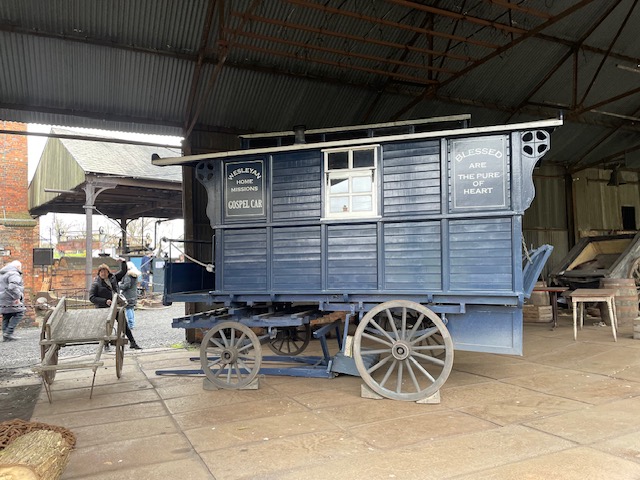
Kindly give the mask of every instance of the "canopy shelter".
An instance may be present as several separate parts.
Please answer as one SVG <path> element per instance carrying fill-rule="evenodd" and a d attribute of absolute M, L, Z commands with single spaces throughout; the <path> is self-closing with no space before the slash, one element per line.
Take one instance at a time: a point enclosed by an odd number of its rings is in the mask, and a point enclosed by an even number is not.
<path fill-rule="evenodd" d="M 182 217 L 181 167 L 162 168 L 151 164 L 152 155 L 167 156 L 180 156 L 180 147 L 172 148 L 111 142 L 104 139 L 93 141 L 84 132 L 81 139 L 72 131 L 54 128 L 47 142 L 28 191 L 30 213 L 36 217 L 50 212 L 86 214 L 87 263 L 86 270 L 88 290 L 91 281 L 92 217 L 95 212 L 119 221 L 123 232 L 123 251 L 127 250 L 126 226 L 128 221 L 145 216 L 158 218 L 173 219 Z"/>

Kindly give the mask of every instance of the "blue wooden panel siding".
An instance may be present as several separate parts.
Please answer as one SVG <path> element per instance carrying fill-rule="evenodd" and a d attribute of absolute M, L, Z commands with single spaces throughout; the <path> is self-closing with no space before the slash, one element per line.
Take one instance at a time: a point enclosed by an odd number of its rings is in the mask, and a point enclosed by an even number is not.
<path fill-rule="evenodd" d="M 373 224 L 364 224 L 360 225 L 328 225 L 327 238 L 328 244 L 327 249 L 328 289 L 333 290 L 339 289 L 346 293 L 377 289 L 377 226 Z"/>
<path fill-rule="evenodd" d="M 320 291 L 322 287 L 321 252 L 321 230 L 319 226 L 310 226 L 308 227 L 285 227 L 273 229 L 272 256 L 272 286 L 274 291 L 289 293 L 301 291 Z"/>
<path fill-rule="evenodd" d="M 262 228 L 235 230 L 225 230 L 223 236 L 223 270 L 224 274 L 223 289 L 227 291 L 262 292 L 267 289 L 267 240 L 266 229 Z"/>
<path fill-rule="evenodd" d="M 513 270 L 512 227 L 511 218 L 505 218 L 487 219 L 475 218 L 464 220 L 451 220 L 449 224 L 450 254 L 450 290 L 498 291 L 513 291 Z"/>
<path fill-rule="evenodd" d="M 441 242 L 440 221 L 426 222 L 392 223 L 384 225 L 384 286 L 386 290 L 395 291 L 434 292 L 442 289 L 441 280 Z"/>
<path fill-rule="evenodd" d="M 383 201 L 385 215 L 402 214 L 439 213 L 441 208 L 440 169 L 440 142 L 431 140 L 419 142 L 383 145 Z"/>
<path fill-rule="evenodd" d="M 318 151 L 305 151 L 288 154 L 274 155 L 272 165 L 272 214 L 274 220 L 284 220 L 308 218 L 320 218 L 321 210 L 322 153 Z"/>

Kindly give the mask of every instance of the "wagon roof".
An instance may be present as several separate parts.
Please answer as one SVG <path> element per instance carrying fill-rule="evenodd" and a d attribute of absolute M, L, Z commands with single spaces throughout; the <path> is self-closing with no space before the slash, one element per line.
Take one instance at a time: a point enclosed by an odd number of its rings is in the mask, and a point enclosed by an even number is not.
<path fill-rule="evenodd" d="M 190 164 L 207 159 L 220 159 L 243 156 L 288 152 L 315 149 L 325 149 L 356 145 L 384 143 L 409 140 L 416 140 L 429 138 L 471 136 L 516 131 L 521 130 L 544 129 L 552 130 L 564 124 L 560 118 L 540 121 L 482 127 L 462 128 L 415 133 L 390 135 L 313 143 L 307 143 L 273 147 L 246 149 L 178 157 L 163 158 L 152 160 L 153 165 L 161 166 Z"/>

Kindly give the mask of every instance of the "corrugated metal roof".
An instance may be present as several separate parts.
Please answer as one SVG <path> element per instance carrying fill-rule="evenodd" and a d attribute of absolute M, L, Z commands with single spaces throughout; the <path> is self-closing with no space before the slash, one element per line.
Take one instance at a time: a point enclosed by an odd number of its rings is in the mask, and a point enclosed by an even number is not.
<path fill-rule="evenodd" d="M 316 128 L 471 112 L 476 126 L 549 118 L 563 110 L 567 118 L 550 153 L 550 160 L 570 164 L 578 157 L 588 164 L 639 145 L 640 92 L 635 93 L 640 75 L 619 69 L 620 64 L 632 67 L 640 62 L 640 44 L 635 40 L 640 26 L 640 10 L 633 1 L 537 0 L 506 4 L 476 0 L 405 1 L 401 0 L 295 0 L 212 2 L 205 0 L 152 0 L 103 2 L 96 0 L 6 0 L 0 3 L 0 116 L 7 120 L 179 135 L 198 110 L 197 130 L 244 133 L 287 129 L 298 123 Z M 215 4 L 206 50 L 199 51 L 205 35 L 209 6 Z M 573 85 L 573 55 L 555 70 L 560 59 L 576 50 L 577 85 Z M 219 75 L 214 65 L 225 54 L 226 62 Z M 224 5 L 224 25 L 218 25 L 219 5 Z M 630 10 L 632 12 L 618 39 L 614 40 Z M 435 90 L 427 90 L 430 81 L 440 82 Z M 597 112 L 580 111 L 595 104 Z M 598 72 L 587 97 L 581 99 Z M 598 104 L 620 95 L 620 100 Z M 613 10 L 598 24 L 609 7 Z M 553 17 L 571 11 L 560 20 Z"/>

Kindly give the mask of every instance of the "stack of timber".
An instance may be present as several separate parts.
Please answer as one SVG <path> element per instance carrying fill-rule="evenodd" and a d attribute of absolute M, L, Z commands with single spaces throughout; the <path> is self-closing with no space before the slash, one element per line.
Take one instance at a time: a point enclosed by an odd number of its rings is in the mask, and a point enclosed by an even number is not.
<path fill-rule="evenodd" d="M 542 322 L 547 323 L 552 321 L 552 309 L 548 292 L 542 292 L 534 291 L 538 288 L 542 288 L 546 286 L 546 282 L 540 281 L 541 282 L 536 282 L 536 284 L 530 298 L 526 300 L 523 309 L 523 322 Z"/>

